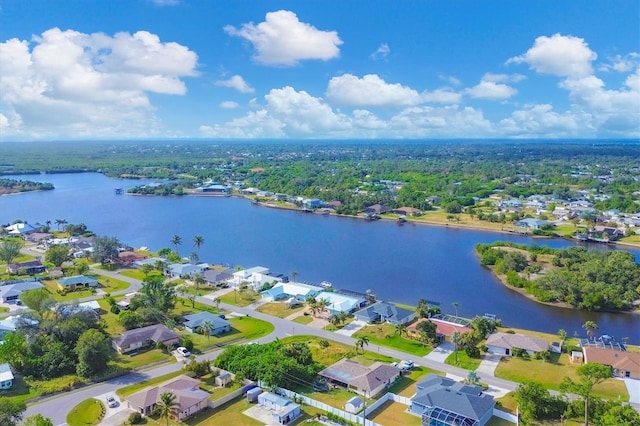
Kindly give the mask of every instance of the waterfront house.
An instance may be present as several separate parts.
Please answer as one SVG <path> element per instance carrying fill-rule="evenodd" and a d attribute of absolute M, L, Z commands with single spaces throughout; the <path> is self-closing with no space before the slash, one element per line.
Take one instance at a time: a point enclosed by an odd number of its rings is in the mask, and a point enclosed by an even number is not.
<path fill-rule="evenodd" d="M 612 367 L 612 373 L 614 377 L 640 379 L 640 353 L 623 351 L 616 349 L 602 348 L 596 347 L 586 346 L 582 348 L 584 355 L 584 363 L 598 363 Z"/>
<path fill-rule="evenodd" d="M 231 331 L 231 324 L 227 320 L 222 318 L 219 316 L 206 311 L 204 311 L 193 314 L 183 316 L 185 329 L 192 333 L 197 333 L 200 331 L 200 327 L 206 322 L 208 322 L 210 327 L 209 335 L 216 335 Z"/>
<path fill-rule="evenodd" d="M 515 348 L 526 351 L 530 355 L 549 349 L 550 343 L 540 338 L 514 333 L 516 334 L 498 332 L 490 335 L 487 339 L 486 344 L 488 348 L 488 352 L 501 355 L 512 355 Z"/>
<path fill-rule="evenodd" d="M 319 372 L 319 375 L 327 380 L 327 381 L 346 388 L 366 397 L 375 397 L 396 381 L 401 376 L 401 370 L 394 366 L 377 362 L 369 366 L 365 366 L 349 359 L 344 358 Z"/>
<path fill-rule="evenodd" d="M 203 277 L 205 281 L 208 285 L 221 285 L 225 283 L 230 279 L 233 278 L 233 269 L 228 268 L 222 271 L 213 269 L 208 269 L 203 273 Z"/>
<path fill-rule="evenodd" d="M 131 251 L 123 251 L 118 253 L 118 263 L 124 266 L 129 266 L 136 262 L 146 259 L 145 255 Z"/>
<path fill-rule="evenodd" d="M 58 287 L 63 290 L 75 290 L 79 288 L 98 288 L 98 280 L 94 277 L 83 275 L 77 275 L 63 278 L 57 280 Z"/>
<path fill-rule="evenodd" d="M 10 363 L 4 363 L 0 365 L 0 390 L 5 390 L 10 389 L 13 385 L 14 376 L 11 370 Z"/>
<path fill-rule="evenodd" d="M 479 386 L 461 383 L 448 378 L 429 373 L 426 378 L 416 384 L 416 393 L 411 399 L 410 412 L 422 416 L 422 425 L 465 425 L 482 426 L 486 425 L 493 415 L 495 404 L 492 396 L 483 393 L 483 389 Z"/>
<path fill-rule="evenodd" d="M 33 261 L 28 261 L 16 263 L 11 263 L 7 265 L 7 273 L 11 274 L 31 275 L 45 272 L 45 267 L 40 260 L 31 260 Z"/>
<path fill-rule="evenodd" d="M 363 209 L 363 212 L 368 215 L 377 215 L 386 213 L 392 211 L 392 208 L 384 205 L 378 204 L 374 204 Z"/>
<path fill-rule="evenodd" d="M 206 263 L 195 264 L 189 263 L 177 263 L 168 265 L 167 269 L 167 273 L 170 277 L 175 278 L 192 278 L 196 274 L 201 274 L 210 266 Z"/>
<path fill-rule="evenodd" d="M 25 281 L 8 284 L 0 285 L 0 303 L 16 303 L 19 299 L 20 294 L 24 291 L 43 288 L 43 286 L 40 282 L 36 281 Z"/>
<path fill-rule="evenodd" d="M 325 300 L 327 303 L 327 309 L 330 314 L 335 314 L 343 312 L 348 314 L 361 307 L 366 303 L 365 299 L 334 292 L 323 291 L 315 296 L 317 300 Z"/>
<path fill-rule="evenodd" d="M 325 290 L 323 287 L 294 282 L 279 282 L 270 289 L 262 292 L 261 294 L 263 298 L 276 301 L 286 299 L 294 298 L 300 301 L 305 301 L 310 297 L 314 297 Z"/>
<path fill-rule="evenodd" d="M 305 209 L 312 209 L 310 210 L 316 209 L 322 207 L 323 203 L 320 199 L 314 198 L 312 199 L 306 199 L 303 201 L 303 205 Z"/>
<path fill-rule="evenodd" d="M 228 282 L 232 287 L 238 288 L 242 285 L 245 284 L 256 291 L 260 291 L 266 283 L 270 283 L 284 281 L 283 279 L 272 275 L 270 275 L 268 268 L 260 266 L 249 268 L 233 272 L 232 277 Z"/>
<path fill-rule="evenodd" d="M 173 331 L 162 324 L 158 324 L 126 331 L 116 338 L 112 339 L 112 345 L 114 349 L 120 353 L 127 353 L 147 346 L 154 345 L 160 342 L 168 346 L 177 344 L 179 340 L 179 336 Z"/>
<path fill-rule="evenodd" d="M 172 414 L 180 421 L 208 407 L 209 393 L 204 391 L 199 388 L 201 382 L 198 380 L 185 375 L 182 375 L 156 386 L 151 387 L 124 397 L 129 408 L 136 411 L 145 416 L 151 415 L 156 409 L 160 401 L 160 398 L 163 393 L 170 393 L 176 396 L 177 410 Z"/>
<path fill-rule="evenodd" d="M 168 264 L 167 259 L 162 257 L 152 257 L 154 258 L 149 258 L 133 261 L 131 264 L 132 267 L 137 268 L 141 268 L 145 265 L 150 265 L 154 267 L 155 268 L 159 261 L 166 265 Z"/>
<path fill-rule="evenodd" d="M 526 218 L 515 222 L 515 226 L 520 228 L 524 228 L 528 230 L 537 230 L 541 229 L 545 226 L 551 224 L 551 222 L 544 220 L 532 218 Z"/>
<path fill-rule="evenodd" d="M 456 323 L 433 317 L 434 318 L 422 318 L 407 327 L 408 334 L 415 336 L 419 335 L 417 328 L 418 324 L 425 321 L 430 321 L 436 325 L 436 334 L 442 339 L 451 338 L 456 331 L 461 334 L 474 331 L 467 325 L 469 322 L 460 323 Z"/>
<path fill-rule="evenodd" d="M 36 226 L 26 223 L 19 222 L 11 225 L 4 228 L 7 233 L 11 235 L 26 235 L 32 233 L 41 231 L 42 225 L 37 224 Z"/>
<path fill-rule="evenodd" d="M 258 395 L 258 403 L 264 407 L 269 409 L 275 422 L 278 424 L 287 424 L 291 422 L 301 415 L 301 409 L 300 405 L 295 403 L 284 397 L 268 392 L 263 392 Z"/>
<path fill-rule="evenodd" d="M 407 216 L 418 216 L 422 215 L 422 211 L 416 208 L 410 207 L 408 207 L 404 206 L 406 207 L 402 207 L 395 209 L 394 208 L 391 212 L 395 214 Z"/>
<path fill-rule="evenodd" d="M 365 307 L 354 313 L 356 320 L 363 321 L 369 323 L 382 323 L 386 322 L 392 324 L 404 324 L 412 321 L 415 317 L 415 312 L 407 309 L 399 308 L 395 305 L 391 303 L 383 302 L 380 301 Z"/>

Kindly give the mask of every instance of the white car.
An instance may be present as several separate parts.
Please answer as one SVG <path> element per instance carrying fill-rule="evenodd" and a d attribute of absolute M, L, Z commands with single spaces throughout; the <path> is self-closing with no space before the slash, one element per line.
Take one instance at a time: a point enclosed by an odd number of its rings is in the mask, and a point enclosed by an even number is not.
<path fill-rule="evenodd" d="M 117 407 L 118 403 L 114 397 L 112 396 L 108 396 L 106 399 L 107 404 L 109 408 L 112 408 Z"/>
<path fill-rule="evenodd" d="M 399 368 L 401 368 L 401 370 L 406 371 L 412 369 L 414 366 L 414 362 L 409 360 L 403 360 L 400 365 Z"/>
<path fill-rule="evenodd" d="M 185 347 L 178 347 L 176 350 L 177 353 L 182 356 L 186 358 L 190 357 L 191 354 L 190 353 Z"/>

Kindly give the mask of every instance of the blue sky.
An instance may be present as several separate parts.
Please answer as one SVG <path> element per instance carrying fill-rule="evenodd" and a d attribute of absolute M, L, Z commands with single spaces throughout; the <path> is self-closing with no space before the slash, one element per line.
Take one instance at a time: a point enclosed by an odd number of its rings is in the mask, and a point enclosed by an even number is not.
<path fill-rule="evenodd" d="M 292 139 L 417 138 L 640 138 L 640 3 L 636 1 L 479 1 L 318 0 L 299 1 L 112 0 L 78 1 L 36 0 L 1 0 L 0 13 L 0 140 L 112 139 L 123 138 Z"/>

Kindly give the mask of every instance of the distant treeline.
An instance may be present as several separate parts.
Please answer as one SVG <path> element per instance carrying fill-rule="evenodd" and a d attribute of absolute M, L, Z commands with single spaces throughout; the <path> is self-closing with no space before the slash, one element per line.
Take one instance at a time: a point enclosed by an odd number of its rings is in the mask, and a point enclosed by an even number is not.
<path fill-rule="evenodd" d="M 494 273 L 505 278 L 508 284 L 518 288 L 522 288 L 542 302 L 564 302 L 576 308 L 587 310 L 627 310 L 632 308 L 634 302 L 640 298 L 640 267 L 631 253 L 624 251 L 597 250 L 589 251 L 582 247 L 572 247 L 564 249 L 554 249 L 546 247 L 519 245 L 507 242 L 498 242 L 491 244 L 478 244 L 475 249 L 481 257 L 481 264 L 493 267 Z"/>
<path fill-rule="evenodd" d="M 40 190 L 54 190 L 54 185 L 50 183 L 36 182 L 23 180 L 5 179 L 0 179 L 0 194 L 4 194 L 24 192 Z"/>

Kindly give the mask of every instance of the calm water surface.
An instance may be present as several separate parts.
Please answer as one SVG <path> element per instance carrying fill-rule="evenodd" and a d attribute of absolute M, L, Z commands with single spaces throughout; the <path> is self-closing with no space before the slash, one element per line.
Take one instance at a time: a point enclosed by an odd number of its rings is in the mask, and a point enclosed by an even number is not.
<path fill-rule="evenodd" d="M 0 197 L 0 224 L 20 219 L 34 223 L 64 219 L 71 223 L 84 223 L 98 235 L 117 236 L 121 241 L 136 247 L 147 246 L 154 250 L 170 246 L 170 239 L 175 233 L 182 237 L 181 255 L 197 251 L 192 242 L 194 235 L 203 235 L 205 242 L 199 252 L 203 261 L 248 267 L 260 265 L 282 273 L 298 272 L 298 280 L 313 283 L 329 280 L 335 287 L 363 291 L 370 289 L 382 299 L 415 305 L 419 297 L 438 302 L 444 312 L 454 313 L 453 302 L 459 303 L 458 313 L 471 318 L 477 314 L 494 313 L 508 326 L 534 329 L 554 333 L 563 327 L 571 335 L 575 332 L 585 334 L 581 326 L 587 319 L 598 323 L 602 332 L 618 337 L 629 337 L 632 343 L 640 344 L 640 316 L 629 314 L 590 313 L 551 307 L 536 303 L 504 287 L 485 269 L 481 267 L 472 250 L 476 244 L 504 240 L 562 248 L 573 243 L 562 240 L 543 240 L 485 232 L 406 224 L 402 226 L 385 221 L 367 222 L 362 220 L 310 214 L 255 206 L 241 198 L 191 197 L 144 197 L 115 194 L 115 187 L 128 188 L 149 182 L 111 179 L 99 174 L 22 175 L 13 178 L 52 182 L 56 190 Z M 630 250 L 640 259 L 640 250 Z"/>

